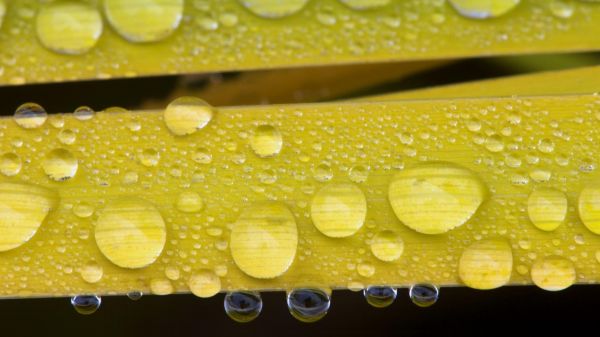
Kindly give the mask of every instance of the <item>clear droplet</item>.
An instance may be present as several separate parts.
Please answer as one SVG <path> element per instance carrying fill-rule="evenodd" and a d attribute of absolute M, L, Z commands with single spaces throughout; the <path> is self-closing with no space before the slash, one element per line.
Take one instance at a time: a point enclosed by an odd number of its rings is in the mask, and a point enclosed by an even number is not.
<path fill-rule="evenodd" d="M 466 223 L 475 213 L 487 195 L 487 189 L 479 177 L 472 171 L 454 164 L 442 162 L 433 162 L 422 164 L 399 172 L 393 177 L 389 186 L 388 197 L 396 216 L 407 226 L 421 233 L 428 234 L 441 234 Z"/>
<path fill-rule="evenodd" d="M 485 145 L 486 149 L 491 152 L 500 152 L 504 150 L 504 143 L 500 135 L 493 135 L 486 138 Z"/>
<path fill-rule="evenodd" d="M 193 152 L 192 159 L 196 162 L 200 164 L 210 164 L 212 161 L 212 154 L 205 148 L 198 148 Z"/>
<path fill-rule="evenodd" d="M 214 108 L 204 101 L 195 97 L 181 97 L 176 99 L 168 105 L 164 112 L 164 120 L 169 130 L 175 135 L 180 136 L 192 134 L 198 130 L 203 128 L 212 120 L 214 113 Z"/>
<path fill-rule="evenodd" d="M 96 262 L 92 261 L 83 266 L 80 271 L 81 277 L 82 275 L 83 280 L 89 283 L 96 283 L 100 281 L 102 279 L 103 275 L 103 267 Z"/>
<path fill-rule="evenodd" d="M 404 243 L 402 239 L 398 234 L 393 231 L 389 230 L 385 230 L 377 233 L 373 238 L 370 246 L 372 254 L 377 258 L 382 261 L 390 262 L 397 260 L 402 256 L 404 249 Z"/>
<path fill-rule="evenodd" d="M 139 160 L 141 164 L 147 167 L 152 167 L 157 166 L 160 160 L 160 153 L 154 149 L 150 148 L 142 151 L 139 155 Z"/>
<path fill-rule="evenodd" d="M 314 173 L 314 177 L 316 181 L 322 182 L 329 181 L 333 176 L 333 174 L 329 165 L 325 164 L 320 164 L 315 168 Z"/>
<path fill-rule="evenodd" d="M 559 291 L 567 288 L 575 282 L 576 278 L 576 273 L 574 265 L 572 261 L 563 257 L 557 256 L 551 256 L 538 260 L 531 266 L 531 276 L 533 283 L 544 290 L 553 291 Z"/>
<path fill-rule="evenodd" d="M 198 212 L 203 209 L 204 205 L 203 199 L 201 197 L 198 193 L 191 191 L 186 191 L 181 193 L 180 193 L 177 199 L 176 204 L 177 209 L 183 212 L 189 213 L 193 213 Z"/>
<path fill-rule="evenodd" d="M 64 181 L 73 178 L 77 172 L 78 168 L 78 161 L 70 151 L 65 149 L 60 148 L 50 151 L 42 162 L 42 167 L 47 176 L 54 181 Z"/>
<path fill-rule="evenodd" d="M 397 291 L 395 288 L 387 286 L 370 286 L 363 290 L 364 297 L 371 306 L 378 308 L 382 308 L 387 307 L 393 303 L 397 296 Z"/>
<path fill-rule="evenodd" d="M 387 5 L 392 1 L 390 0 L 339 0 L 343 3 L 349 7 L 353 9 L 360 10 L 372 9 L 382 7 Z"/>
<path fill-rule="evenodd" d="M 95 239 L 98 246 L 103 255 L 116 265 L 125 268 L 143 268 L 153 263 L 161 253 L 166 241 L 166 228 L 162 216 L 152 204 L 136 197 L 129 197 L 110 201 L 99 214 L 95 228 Z"/>
<path fill-rule="evenodd" d="M 57 137 L 58 139 L 62 144 L 69 145 L 73 144 L 76 140 L 76 133 L 74 132 L 70 129 L 63 129 L 58 133 Z"/>
<path fill-rule="evenodd" d="M 132 300 L 135 301 L 137 301 L 143 297 L 143 292 L 139 291 L 131 291 L 127 293 L 127 297 Z"/>
<path fill-rule="evenodd" d="M 80 202 L 82 203 L 79 203 L 73 207 L 73 213 L 78 217 L 83 218 L 87 218 L 91 216 L 94 212 L 94 206 L 90 204 L 85 202 Z"/>
<path fill-rule="evenodd" d="M 366 197 L 360 188 L 353 184 L 347 183 L 341 183 L 337 184 L 329 184 L 317 192 L 312 201 L 311 206 L 311 218 L 316 228 L 325 235 L 331 237 L 347 237 L 356 233 L 363 225 L 366 217 L 367 207 Z"/>
<path fill-rule="evenodd" d="M 20 126 L 26 129 L 30 129 L 37 128 L 43 125 L 47 119 L 48 115 L 45 109 L 39 105 L 35 103 L 25 103 L 18 107 L 15 112 L 14 117 L 16 123 Z"/>
<path fill-rule="evenodd" d="M 101 304 L 101 297 L 93 295 L 78 295 L 72 297 L 70 301 L 73 307 L 79 314 L 88 315 L 95 313 L 99 308 Z"/>
<path fill-rule="evenodd" d="M 43 46 L 50 50 L 61 54 L 78 55 L 86 53 L 94 47 L 98 41 L 103 31 L 103 21 L 99 12 L 95 6 L 79 2 L 65 1 L 53 2 L 41 7 L 36 18 L 36 30 L 37 36 Z"/>
<path fill-rule="evenodd" d="M 436 303 L 439 297 L 439 288 L 432 284 L 423 283 L 417 284 L 411 286 L 409 290 L 409 296 L 413 303 L 420 307 L 429 307 Z"/>
<path fill-rule="evenodd" d="M 153 42 L 162 40 L 170 36 L 178 27 L 183 16 L 184 4 L 184 0 L 104 0 L 103 3 L 106 17 L 113 28 L 123 37 L 127 40 L 133 42 Z"/>
<path fill-rule="evenodd" d="M 188 280 L 188 286 L 190 290 L 194 295 L 202 298 L 206 298 L 211 297 L 217 294 L 221 289 L 221 280 L 213 271 L 205 269 L 206 270 L 201 270 L 192 274 Z"/>
<path fill-rule="evenodd" d="M 361 183 L 366 182 L 368 178 L 369 170 L 367 167 L 361 165 L 357 165 L 357 166 L 352 167 L 349 172 L 349 179 L 354 182 L 357 183 Z"/>
<path fill-rule="evenodd" d="M 260 125 L 255 129 L 253 134 L 250 139 L 250 145 L 255 154 L 260 157 L 271 157 L 277 155 L 281 150 L 283 143 L 282 136 L 278 129 L 273 126 L 269 125 Z"/>
<path fill-rule="evenodd" d="M 83 121 L 89 120 L 93 118 L 95 114 L 95 111 L 91 108 L 87 106 L 82 106 L 78 108 L 74 111 L 74 115 L 76 119 Z"/>
<path fill-rule="evenodd" d="M 283 1 L 279 0 L 240 0 L 245 7 L 258 16 L 265 18 L 279 18 L 289 16 L 299 12 L 307 4 L 309 0 L 287 0 Z"/>
<path fill-rule="evenodd" d="M 507 241 L 503 239 L 485 239 L 474 243 L 467 247 L 463 252 L 459 261 L 459 276 L 464 284 L 469 287 L 476 289 L 492 289 L 500 287 L 508 283 L 512 274 L 513 262 L 512 249 Z"/>
<path fill-rule="evenodd" d="M 227 315 L 236 322 L 242 323 L 246 323 L 251 321 L 258 317 L 262 310 L 263 303 L 260 294 L 256 292 L 233 292 L 226 295 L 224 301 L 224 308 Z"/>
<path fill-rule="evenodd" d="M 20 172 L 22 167 L 22 163 L 20 157 L 14 153 L 10 152 L 3 154 L 0 158 L 0 171 L 3 175 L 8 176 L 15 176 Z"/>
<path fill-rule="evenodd" d="M 546 138 L 542 139 L 541 139 L 538 144 L 538 150 L 543 153 L 550 153 L 554 151 L 555 146 L 554 142 L 550 139 Z"/>
<path fill-rule="evenodd" d="M 550 188 L 538 188 L 529 195 L 527 206 L 528 208 L 528 214 L 531 221 L 538 229 L 545 231 L 552 231 L 559 227 L 565 220 L 567 213 L 568 205 L 566 195 L 562 192 L 558 190 Z"/>
<path fill-rule="evenodd" d="M 316 322 L 325 316 L 329 310 L 331 301 L 330 296 L 328 293 L 320 289 L 312 289 L 304 288 L 302 289 L 296 289 L 288 293 L 287 298 L 287 305 L 289 310 L 293 317 L 303 322 L 308 323 Z"/>
<path fill-rule="evenodd" d="M 498 17 L 507 13 L 516 7 L 520 2 L 520 0 L 449 0 L 450 4 L 462 15 L 468 18 L 475 19 L 485 19 Z"/>

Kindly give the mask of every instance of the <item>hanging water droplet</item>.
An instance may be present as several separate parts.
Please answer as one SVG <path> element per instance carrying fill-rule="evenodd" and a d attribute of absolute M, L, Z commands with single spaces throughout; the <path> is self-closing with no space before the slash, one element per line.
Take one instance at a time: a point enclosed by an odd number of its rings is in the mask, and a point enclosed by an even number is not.
<path fill-rule="evenodd" d="M 572 261 L 563 257 L 557 256 L 550 256 L 543 259 L 537 260 L 532 266 L 530 271 L 532 280 L 537 286 L 545 290 L 552 291 L 559 291 L 567 288 L 575 282 L 576 277 L 576 273 L 574 265 Z"/>
<path fill-rule="evenodd" d="M 300 11 L 307 4 L 309 0 L 287 0 L 283 1 L 277 0 L 239 0 L 250 11 L 258 16 L 265 18 L 280 18 L 292 15 Z"/>
<path fill-rule="evenodd" d="M 77 172 L 78 168 L 78 161 L 70 151 L 65 149 L 60 148 L 50 151 L 42 163 L 42 167 L 47 176 L 51 179 L 57 181 L 64 181 L 73 178 Z"/>
<path fill-rule="evenodd" d="M 88 315 L 95 313 L 99 308 L 101 304 L 101 299 L 99 296 L 91 295 L 78 295 L 72 297 L 70 301 L 73 307 L 79 314 Z"/>
<path fill-rule="evenodd" d="M 387 307 L 393 303 L 397 296 L 397 291 L 395 288 L 387 286 L 370 286 L 363 290 L 363 294 L 368 303 L 372 306 L 378 308 L 382 308 Z"/>
<path fill-rule="evenodd" d="M 39 105 L 35 103 L 25 103 L 18 107 L 15 112 L 14 117 L 15 122 L 20 126 L 26 129 L 30 129 L 37 128 L 43 125 L 47 119 L 48 115 L 45 109 Z"/>
<path fill-rule="evenodd" d="M 559 227 L 564 221 L 566 217 L 568 205 L 566 195 L 562 192 L 558 190 L 550 188 L 538 188 L 530 194 L 527 205 L 528 209 L 528 214 L 531 221 L 538 229 L 546 231 L 552 231 Z"/>
<path fill-rule="evenodd" d="M 462 15 L 468 18 L 475 19 L 485 19 L 498 17 L 507 13 L 516 7 L 520 2 L 520 0 L 449 0 L 450 4 Z"/>
<path fill-rule="evenodd" d="M 214 108 L 204 101 L 195 97 L 180 97 L 171 102 L 164 111 L 164 120 L 169 130 L 174 134 L 178 136 L 182 136 L 192 134 L 198 130 L 202 129 L 212 120 L 214 113 Z"/>
<path fill-rule="evenodd" d="M 105 0 L 103 3 L 106 17 L 114 29 L 123 37 L 127 40 L 133 42 L 153 42 L 163 40 L 172 34 L 178 27 L 182 19 L 184 7 L 184 0 Z"/>
<path fill-rule="evenodd" d="M 278 129 L 273 126 L 269 125 L 260 125 L 255 129 L 253 134 L 250 140 L 250 145 L 255 154 L 260 157 L 271 157 L 277 155 L 281 150 L 283 142 L 281 134 Z"/>
<path fill-rule="evenodd" d="M 347 237 L 356 233 L 363 225 L 365 220 L 367 209 L 366 197 L 360 188 L 353 184 L 344 183 L 338 184 L 329 184 L 316 193 L 311 204 L 311 218 L 316 228 L 325 235 L 331 237 Z"/>
<path fill-rule="evenodd" d="M 0 171 L 3 175 L 8 176 L 13 176 L 17 175 L 20 171 L 22 167 L 22 163 L 20 158 L 17 154 L 9 152 L 2 155 L 0 159 Z"/>
<path fill-rule="evenodd" d="M 192 274 L 188 280 L 188 286 L 190 290 L 194 295 L 202 298 L 206 298 L 211 297 L 217 294 L 221 289 L 221 283 L 220 279 L 213 271 L 209 270 L 201 270 L 193 274 Z"/>
<path fill-rule="evenodd" d="M 263 303 L 260 294 L 256 292 L 233 292 L 226 295 L 224 301 L 224 308 L 227 315 L 236 322 L 242 323 L 246 323 L 251 321 L 258 317 L 262 310 Z"/>
<path fill-rule="evenodd" d="M 331 303 L 330 295 L 326 292 L 320 289 L 314 289 L 305 288 L 301 289 L 295 289 L 287 294 L 287 305 L 289 310 L 293 317 L 303 322 L 309 323 L 318 321 L 326 315 L 330 307 L 330 301 Z"/>
<path fill-rule="evenodd" d="M 423 283 L 421 284 L 416 284 L 411 286 L 409 290 L 409 296 L 413 303 L 420 307 L 429 307 L 436 303 L 439 297 L 439 288 L 432 284 Z"/>
<path fill-rule="evenodd" d="M 87 106 L 82 106 L 78 108 L 74 111 L 74 115 L 76 119 L 83 121 L 89 120 L 93 118 L 95 114 L 95 111 L 91 108 Z"/>
<path fill-rule="evenodd" d="M 127 296 L 130 300 L 137 301 L 143 297 L 143 292 L 139 291 L 131 291 L 127 293 Z"/>
<path fill-rule="evenodd" d="M 36 18 L 36 30 L 37 36 L 43 46 L 50 50 L 62 54 L 78 55 L 86 53 L 96 45 L 103 31 L 103 23 L 102 18 L 96 7 L 84 3 L 68 1 L 50 3 L 41 7 Z"/>

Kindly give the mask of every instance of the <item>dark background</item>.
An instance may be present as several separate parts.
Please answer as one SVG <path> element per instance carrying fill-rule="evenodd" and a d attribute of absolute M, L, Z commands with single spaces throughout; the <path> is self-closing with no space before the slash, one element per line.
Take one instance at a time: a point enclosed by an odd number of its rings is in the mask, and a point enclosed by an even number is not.
<path fill-rule="evenodd" d="M 94 315 L 84 316 L 76 313 L 67 298 L 0 300 L 0 337 L 35 336 L 81 336 L 85 337 L 152 336 L 315 336 L 495 336 L 511 334 L 518 336 L 574 335 L 581 332 L 591 336 L 600 335 L 600 286 L 574 286 L 564 291 L 553 293 L 530 287 L 507 287 L 490 291 L 479 291 L 463 288 L 442 288 L 439 302 L 430 308 L 420 308 L 412 304 L 405 289 L 399 290 L 397 301 L 390 308 L 376 309 L 368 306 L 361 293 L 346 291 L 334 291 L 332 299 L 332 306 L 328 315 L 318 323 L 308 324 L 297 322 L 287 311 L 284 293 L 263 293 L 264 305 L 262 314 L 253 322 L 246 324 L 235 323 L 226 316 L 223 309 L 223 293 L 211 299 L 200 299 L 190 295 L 144 296 L 140 301 L 132 301 L 125 297 L 104 297 L 101 308 Z M 139 107 L 149 98 L 158 101 L 165 98 L 182 81 L 176 76 L 22 86 L 0 88 L 0 107 L 3 115 L 11 115 L 19 104 L 30 101 L 41 103 L 50 113 L 70 111 L 81 105 L 88 105 L 98 110 L 110 106 L 120 106 L 133 109 Z M 477 59 L 461 61 L 399 81 L 386 83 L 338 98 L 343 98 L 522 73 L 596 64 L 600 63 L 599 54 L 581 54 L 570 56 L 547 56 Z M 193 91 L 213 82 L 210 76 L 199 75 L 187 82 Z M 235 80 L 238 73 L 219 75 L 220 81 Z"/>

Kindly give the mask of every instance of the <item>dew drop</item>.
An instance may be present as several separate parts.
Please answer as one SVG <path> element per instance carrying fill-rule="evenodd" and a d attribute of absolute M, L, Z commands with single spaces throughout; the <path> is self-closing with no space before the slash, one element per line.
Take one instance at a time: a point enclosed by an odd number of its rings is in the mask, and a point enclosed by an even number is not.
<path fill-rule="evenodd" d="M 147 167 L 152 167 L 157 166 L 160 160 L 160 153 L 154 149 L 150 148 L 142 151 L 139 155 L 139 160 L 141 164 Z"/>
<path fill-rule="evenodd" d="M 473 19 L 485 19 L 498 17 L 503 15 L 515 8 L 520 2 L 520 0 L 449 0 L 450 3 L 462 16 Z"/>
<path fill-rule="evenodd" d="M 78 168 L 78 161 L 69 150 L 58 148 L 60 149 L 55 149 L 48 153 L 46 157 L 42 162 L 42 167 L 47 176 L 54 181 L 64 181 L 73 178 L 77 172 Z"/>
<path fill-rule="evenodd" d="M 113 28 L 125 39 L 132 42 L 153 42 L 163 40 L 172 34 L 178 27 L 182 19 L 184 7 L 184 0 L 105 0 L 103 3 L 106 17 Z"/>
<path fill-rule="evenodd" d="M 181 211 L 187 213 L 193 213 L 198 212 L 203 209 L 204 205 L 203 199 L 201 197 L 198 193 L 191 191 L 187 191 L 179 194 L 176 203 L 176 208 Z"/>
<path fill-rule="evenodd" d="M 314 179 L 320 182 L 325 182 L 330 180 L 333 176 L 333 174 L 329 165 L 325 164 L 320 164 L 315 168 L 314 173 Z"/>
<path fill-rule="evenodd" d="M 260 157 L 271 157 L 277 155 L 281 150 L 283 142 L 281 134 L 278 129 L 270 125 L 259 125 L 255 130 L 253 134 L 250 139 L 250 145 L 255 154 Z"/>
<path fill-rule="evenodd" d="M 169 130 L 174 134 L 178 136 L 182 136 L 195 133 L 197 130 L 202 129 L 212 120 L 214 113 L 214 108 L 204 101 L 198 98 L 186 96 L 178 98 L 171 102 L 164 111 L 164 120 Z"/>
<path fill-rule="evenodd" d="M 421 233 L 428 234 L 440 234 L 462 225 L 473 216 L 485 198 L 487 193 L 486 187 L 477 175 L 472 171 L 454 164 L 442 162 L 432 162 L 416 166 L 397 173 L 393 178 L 389 186 L 388 197 L 396 216 L 407 226 Z"/>
<path fill-rule="evenodd" d="M 224 308 L 227 315 L 233 320 L 240 323 L 246 323 L 251 321 L 258 317 L 262 310 L 263 303 L 260 294 L 256 292 L 231 292 L 226 295 L 224 301 Z"/>
<path fill-rule="evenodd" d="M 95 111 L 91 108 L 87 106 L 82 106 L 78 108 L 74 111 L 74 115 L 76 119 L 83 121 L 89 120 L 93 118 L 95 114 Z"/>
<path fill-rule="evenodd" d="M 94 47 L 98 41 L 103 31 L 103 23 L 102 18 L 98 10 L 93 6 L 78 2 L 66 1 L 50 3 L 41 7 L 36 18 L 36 30 L 37 36 L 43 46 L 50 50 L 61 54 L 78 55 L 86 53 Z"/>
<path fill-rule="evenodd" d="M 22 163 L 20 157 L 14 153 L 10 152 L 3 154 L 0 158 L 0 171 L 3 175 L 8 176 L 15 176 L 20 172 L 22 167 Z"/>
<path fill-rule="evenodd" d="M 357 166 L 352 167 L 349 172 L 349 179 L 354 182 L 357 183 L 361 183 L 366 182 L 368 178 L 369 170 L 367 167 L 361 165 L 357 165 Z"/>
<path fill-rule="evenodd" d="M 97 263 L 93 261 L 91 261 L 82 267 L 80 271 L 81 276 L 83 280 L 89 283 L 96 283 L 100 281 L 102 279 L 103 275 L 103 270 L 102 266 Z"/>
<path fill-rule="evenodd" d="M 404 249 L 404 243 L 400 236 L 394 232 L 390 230 L 385 230 L 377 233 L 373 238 L 370 246 L 372 254 L 377 258 L 382 261 L 390 262 L 397 260 L 402 256 Z"/>
<path fill-rule="evenodd" d="M 368 278 L 372 277 L 375 273 L 375 268 L 373 265 L 365 263 L 362 263 L 357 266 L 357 271 L 359 275 L 363 277 Z"/>
<path fill-rule="evenodd" d="M 73 144 L 76 140 L 76 134 L 70 129 L 63 129 L 58 133 L 57 137 L 58 139 L 62 144 L 69 145 Z"/>
<path fill-rule="evenodd" d="M 486 138 L 485 142 L 485 146 L 488 151 L 493 152 L 500 152 L 504 150 L 504 143 L 500 135 L 493 135 Z"/>
<path fill-rule="evenodd" d="M 200 164 L 210 164 L 212 161 L 212 154 L 205 148 L 198 148 L 193 152 L 192 159 L 196 162 Z"/>
<path fill-rule="evenodd" d="M 110 201 L 100 213 L 95 226 L 95 239 L 98 246 L 103 255 L 116 265 L 125 268 L 143 268 L 153 263 L 161 253 L 166 241 L 166 229 L 164 221 L 161 215 L 155 207 L 147 201 L 134 197 Z"/>
<path fill-rule="evenodd" d="M 91 216 L 94 212 L 94 208 L 91 204 L 84 202 L 80 202 L 82 203 L 79 203 L 73 207 L 73 213 L 78 217 L 83 218 L 87 218 Z"/>
<path fill-rule="evenodd" d="M 329 294 L 323 290 L 319 289 L 314 289 L 305 288 L 301 289 L 295 289 L 287 294 L 287 305 L 292 316 L 302 322 L 309 323 L 318 321 L 326 315 L 330 307 L 331 298 Z"/>
<path fill-rule="evenodd" d="M 311 206 L 311 218 L 316 228 L 322 233 L 327 236 L 337 238 L 350 236 L 356 233 L 363 225 L 365 220 L 367 209 L 366 197 L 360 188 L 353 184 L 347 183 L 338 183 L 336 184 L 329 184 L 317 192 L 312 201 Z"/>
<path fill-rule="evenodd" d="M 566 195 L 562 192 L 558 190 L 550 188 L 538 188 L 529 195 L 527 207 L 529 217 L 534 226 L 543 231 L 552 231 L 559 227 L 564 221 L 566 217 L 568 205 Z"/>
<path fill-rule="evenodd" d="M 28 129 L 38 128 L 44 124 L 48 117 L 48 115 L 45 109 L 39 105 L 34 103 L 25 103 L 17 108 L 14 115 L 14 119 L 17 124 L 23 128 Z"/>
<path fill-rule="evenodd" d="M 287 0 L 283 1 L 277 0 L 240 0 L 243 5 L 249 10 L 256 15 L 265 18 L 280 18 L 292 15 L 299 12 L 307 4 L 309 0 Z"/>
<path fill-rule="evenodd" d="M 78 295 L 72 297 L 70 301 L 73 307 L 79 314 L 88 315 L 95 313 L 99 308 L 101 304 L 101 297 L 93 295 Z"/>
<path fill-rule="evenodd" d="M 436 303 L 439 297 L 439 288 L 432 284 L 423 283 L 412 285 L 409 290 L 409 296 L 413 303 L 420 307 L 429 307 Z"/>
<path fill-rule="evenodd" d="M 464 250 L 459 261 L 459 276 L 466 286 L 476 289 L 492 289 L 500 287 L 508 283 L 510 279 L 513 265 L 512 249 L 507 241 L 503 239 L 488 239 L 474 242 Z"/>
<path fill-rule="evenodd" d="M 550 256 L 543 259 L 538 260 L 531 266 L 531 278 L 535 285 L 545 290 L 552 291 L 559 291 L 567 288 L 575 282 L 576 276 L 576 272 L 573 263 L 568 259 L 558 256 Z"/>
<path fill-rule="evenodd" d="M 550 153 L 554 151 L 555 146 L 554 142 L 550 139 L 546 138 L 542 139 L 541 139 L 538 144 L 538 150 L 543 153 Z"/>
<path fill-rule="evenodd" d="M 385 6 L 389 4 L 392 0 L 339 0 L 343 3 L 349 7 L 356 10 L 361 10 L 372 9 Z"/>
<path fill-rule="evenodd" d="M 221 289 L 221 281 L 219 277 L 212 271 L 204 269 L 192 274 L 188 280 L 188 286 L 190 290 L 195 296 L 203 298 L 208 298 L 213 296 L 217 294 Z"/>
<path fill-rule="evenodd" d="M 387 286 L 370 286 L 363 290 L 363 294 L 367 302 L 372 306 L 378 308 L 382 308 L 390 306 L 395 300 L 397 296 L 397 291 L 395 288 Z"/>

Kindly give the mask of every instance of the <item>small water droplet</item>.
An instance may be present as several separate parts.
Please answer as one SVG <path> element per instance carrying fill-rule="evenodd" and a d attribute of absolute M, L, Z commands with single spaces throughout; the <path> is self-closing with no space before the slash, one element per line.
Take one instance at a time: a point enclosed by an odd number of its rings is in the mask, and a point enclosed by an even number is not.
<path fill-rule="evenodd" d="M 73 178 L 77 172 L 78 168 L 78 161 L 70 151 L 65 149 L 59 148 L 60 149 L 55 149 L 48 153 L 46 157 L 42 162 L 42 167 L 47 176 L 51 179 L 57 181 L 64 181 Z"/>
<path fill-rule="evenodd" d="M 72 297 L 70 301 L 73 307 L 79 314 L 88 315 L 95 313 L 99 308 L 101 304 L 101 299 L 99 296 L 91 295 L 78 295 Z"/>
<path fill-rule="evenodd" d="M 193 152 L 192 159 L 196 162 L 200 164 L 210 164 L 212 161 L 212 154 L 205 148 L 198 148 Z"/>
<path fill-rule="evenodd" d="M 219 277 L 212 271 L 204 269 L 192 274 L 188 280 L 188 286 L 190 290 L 194 295 L 202 298 L 206 298 L 211 297 L 217 294 L 221 289 L 221 281 Z"/>
<path fill-rule="evenodd" d="M 301 321 L 307 323 L 316 322 L 326 315 L 330 307 L 331 298 L 329 294 L 323 290 L 319 289 L 312 289 L 305 288 L 301 289 L 295 289 L 287 294 L 287 305 L 292 316 Z"/>
<path fill-rule="evenodd" d="M 349 172 L 349 179 L 354 182 L 357 183 L 362 183 L 367 181 L 369 173 L 369 169 L 366 167 L 361 165 L 357 165 L 357 166 L 352 167 Z"/>
<path fill-rule="evenodd" d="M 73 207 L 73 212 L 77 217 L 84 218 L 90 217 L 94 212 L 94 208 L 91 204 L 84 202 L 80 202 L 82 203 L 79 203 Z"/>
<path fill-rule="evenodd" d="M 368 303 L 372 306 L 378 308 L 382 308 L 387 307 L 393 303 L 397 296 L 397 291 L 395 288 L 387 286 L 370 286 L 363 290 L 363 294 Z"/>
<path fill-rule="evenodd" d="M 329 165 L 325 164 L 320 164 L 315 168 L 314 173 L 314 179 L 320 182 L 325 182 L 330 180 L 333 176 L 333 174 Z"/>
<path fill-rule="evenodd" d="M 489 0 L 485 1 L 463 0 L 449 0 L 450 3 L 462 16 L 473 19 L 485 19 L 498 17 L 507 13 L 516 7 L 520 2 L 520 0 Z"/>
<path fill-rule="evenodd" d="M 551 0 L 549 4 L 549 8 L 552 14 L 556 17 L 566 19 L 572 17 L 574 12 L 574 8 L 573 4 L 571 0 Z"/>
<path fill-rule="evenodd" d="M 174 290 L 173 286 L 170 280 L 163 278 L 155 278 L 150 281 L 150 289 L 153 294 L 162 296 L 172 294 Z"/>
<path fill-rule="evenodd" d="M 100 281 L 102 279 L 103 275 L 103 270 L 102 266 L 97 263 L 93 261 L 91 261 L 85 265 L 80 269 L 80 273 L 84 281 L 88 282 L 89 283 L 96 283 Z"/>
<path fill-rule="evenodd" d="M 316 228 L 325 235 L 331 237 L 347 237 L 356 233 L 363 225 L 365 220 L 367 209 L 366 197 L 360 188 L 353 184 L 347 183 L 341 183 L 337 184 L 329 184 L 317 192 L 312 201 L 311 206 L 311 218 Z"/>
<path fill-rule="evenodd" d="M 504 143 L 500 135 L 492 135 L 488 137 L 487 137 L 485 141 L 485 146 L 488 151 L 493 152 L 500 152 L 504 150 Z"/>
<path fill-rule="evenodd" d="M 528 214 L 531 221 L 538 229 L 545 231 L 552 231 L 559 227 L 565 220 L 568 206 L 567 199 L 564 193 L 558 190 L 550 188 L 538 188 L 530 194 L 527 205 L 528 209 Z"/>
<path fill-rule="evenodd" d="M 74 143 L 76 140 L 76 133 L 74 132 L 70 129 L 63 129 L 58 133 L 57 137 L 60 142 L 66 145 L 70 145 Z"/>
<path fill-rule="evenodd" d="M 439 288 L 432 284 L 423 283 L 421 284 L 416 284 L 411 286 L 409 290 L 409 296 L 413 303 L 420 307 L 429 307 L 436 303 L 439 297 Z"/>
<path fill-rule="evenodd" d="M 550 153 L 554 151 L 555 146 L 554 142 L 550 139 L 546 138 L 542 139 L 541 139 L 538 144 L 538 150 L 543 153 Z"/>
<path fill-rule="evenodd" d="M 127 293 L 127 296 L 130 300 L 137 301 L 143 297 L 143 292 L 139 291 L 131 291 Z"/>
<path fill-rule="evenodd" d="M 259 0 L 239 0 L 250 11 L 260 17 L 265 18 L 280 18 L 292 15 L 299 12 L 307 4 L 309 0 L 293 0 L 277 1 L 269 0 L 271 1 Z"/>
<path fill-rule="evenodd" d="M 364 10 L 377 8 L 382 7 L 387 5 L 392 1 L 390 0 L 339 0 L 343 3 L 349 7 L 356 10 Z"/>
<path fill-rule="evenodd" d="M 198 98 L 189 96 L 187 97 L 180 97 L 171 102 L 164 111 L 164 120 L 169 130 L 174 134 L 178 136 L 182 136 L 192 134 L 198 130 L 202 129 L 212 120 L 214 113 L 214 108 L 204 101 Z"/>
<path fill-rule="evenodd" d="M 203 199 L 201 197 L 198 193 L 191 191 L 186 191 L 181 193 L 180 193 L 177 199 L 176 204 L 177 209 L 183 212 L 189 213 L 193 213 L 198 212 L 203 209 L 204 205 Z"/>
<path fill-rule="evenodd" d="M 260 294 L 256 292 L 233 292 L 226 295 L 224 301 L 224 308 L 227 315 L 236 322 L 242 323 L 246 323 L 251 321 L 258 317 L 262 310 L 263 303 Z"/>
<path fill-rule="evenodd" d="M 91 108 L 87 106 L 82 106 L 78 108 L 74 111 L 74 115 L 76 119 L 83 121 L 89 120 L 93 118 L 95 114 L 95 111 Z"/>
<path fill-rule="evenodd" d="M 160 160 L 160 153 L 154 149 L 150 148 L 142 151 L 139 155 L 139 159 L 141 164 L 147 167 L 150 167 L 157 166 Z"/>
<path fill-rule="evenodd" d="M 283 142 L 281 134 L 278 129 L 270 125 L 260 125 L 255 129 L 253 134 L 250 140 L 250 145 L 255 154 L 260 157 L 271 157 L 277 155 L 281 150 Z"/>
<path fill-rule="evenodd" d="M 14 117 L 15 122 L 20 126 L 26 129 L 30 129 L 37 128 L 43 125 L 47 119 L 48 115 L 45 109 L 39 105 L 35 103 L 25 103 L 18 107 L 15 112 Z"/>
<path fill-rule="evenodd" d="M 373 265 L 365 263 L 362 263 L 357 266 L 357 271 L 359 275 L 363 277 L 368 278 L 372 277 L 375 273 L 375 268 Z"/>
<path fill-rule="evenodd" d="M 3 154 L 0 158 L 0 171 L 3 175 L 8 176 L 15 176 L 20 172 L 22 167 L 22 163 L 20 157 L 14 153 L 10 152 Z"/>
<path fill-rule="evenodd" d="M 373 255 L 380 260 L 388 262 L 394 261 L 398 259 L 402 256 L 404 249 L 404 243 L 402 239 L 399 235 L 394 232 L 390 230 L 385 230 L 377 233 L 373 238 L 370 247 Z"/>

